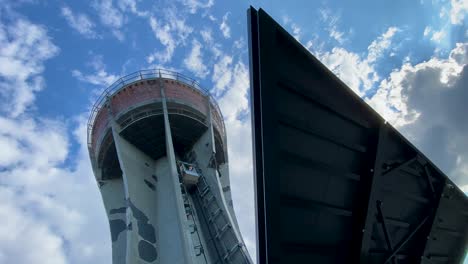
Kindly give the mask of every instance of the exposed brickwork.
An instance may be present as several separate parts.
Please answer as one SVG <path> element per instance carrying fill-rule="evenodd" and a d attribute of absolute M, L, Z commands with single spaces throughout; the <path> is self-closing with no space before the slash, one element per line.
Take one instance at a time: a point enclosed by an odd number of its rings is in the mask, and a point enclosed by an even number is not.
<path fill-rule="evenodd" d="M 198 91 L 186 85 L 173 80 L 165 80 L 164 82 L 166 97 L 169 99 L 175 99 L 183 101 L 188 102 L 193 105 L 196 109 L 202 113 L 207 114 L 207 98 Z"/>
<path fill-rule="evenodd" d="M 94 125 L 92 133 L 92 142 L 93 150 L 96 145 L 98 140 L 104 132 L 105 128 L 108 126 L 109 120 L 109 113 L 107 108 L 103 106 L 97 114 Z"/>
<path fill-rule="evenodd" d="M 160 88 L 156 81 L 141 81 L 126 87 L 118 92 L 112 96 L 111 103 L 111 108 L 113 112 L 114 116 L 116 116 L 123 111 L 132 106 L 145 102 L 150 101 L 161 98 Z"/>
<path fill-rule="evenodd" d="M 142 80 L 129 85 L 112 95 L 110 102 L 110 107 L 114 116 L 117 116 L 122 113 L 126 112 L 129 108 L 151 102 L 162 99 L 159 80 Z M 165 90 L 166 98 L 169 100 L 173 99 L 177 101 L 186 103 L 205 115 L 208 115 L 208 109 L 207 100 L 209 99 L 198 90 L 183 83 L 170 79 L 163 79 L 163 83 Z M 93 153 L 96 146 L 97 142 L 104 132 L 106 127 L 108 127 L 109 117 L 108 119 L 109 112 L 106 107 L 102 107 L 98 113 L 94 122 L 92 137 L 92 147 Z M 215 107 L 211 108 L 214 126 L 220 133 L 224 132 L 221 114 L 217 111 Z"/>

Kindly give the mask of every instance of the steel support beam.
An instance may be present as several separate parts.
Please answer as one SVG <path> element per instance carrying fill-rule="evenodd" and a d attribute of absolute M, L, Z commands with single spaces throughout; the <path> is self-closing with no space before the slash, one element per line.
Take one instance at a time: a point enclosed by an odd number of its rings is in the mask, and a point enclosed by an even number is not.
<path fill-rule="evenodd" d="M 365 215 L 364 221 L 361 225 L 362 234 L 359 252 L 359 263 L 364 264 L 368 264 L 368 258 L 371 241 L 371 237 L 376 213 L 377 192 L 379 191 L 378 187 L 379 177 L 382 176 L 383 153 L 388 134 L 388 129 L 387 124 L 384 123 L 379 127 L 376 148 L 375 149 L 375 157 L 373 167 L 369 169 L 371 171 L 368 175 L 369 179 L 365 182 L 363 182 L 363 186 L 367 187 L 368 197 L 366 201 L 366 209 L 361 212 Z"/>
<path fill-rule="evenodd" d="M 387 249 L 390 251 L 388 252 L 393 252 L 393 243 L 391 239 L 390 235 L 388 231 L 386 222 L 385 217 L 383 213 L 382 206 L 383 205 L 382 201 L 378 200 L 376 205 L 377 207 L 379 221 L 381 222 L 382 228 L 384 233 L 385 241 L 386 239 Z M 397 264 L 398 263 L 396 259 L 397 258 L 393 258 L 393 263 Z"/>
<path fill-rule="evenodd" d="M 389 170 L 383 173 L 382 175 L 387 176 L 391 175 L 404 168 L 413 162 L 417 160 L 417 157 L 413 157 L 415 158 L 412 158 Z"/>
<path fill-rule="evenodd" d="M 432 211 L 430 214 L 426 216 L 412 232 L 406 237 L 385 261 L 384 264 L 386 264 L 401 250 L 408 241 L 410 241 L 413 236 L 417 233 L 430 217 L 432 213 Z"/>

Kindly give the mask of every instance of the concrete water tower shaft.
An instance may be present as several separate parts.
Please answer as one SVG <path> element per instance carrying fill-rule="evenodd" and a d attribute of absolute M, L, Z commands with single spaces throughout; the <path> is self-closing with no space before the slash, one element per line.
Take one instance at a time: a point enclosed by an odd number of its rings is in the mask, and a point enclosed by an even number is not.
<path fill-rule="evenodd" d="M 95 177 L 101 192 L 111 231 L 113 263 L 252 263 L 241 236 L 233 208 L 230 187 L 226 135 L 222 114 L 215 100 L 194 80 L 175 72 L 157 69 L 139 71 L 121 78 L 103 92 L 93 107 L 88 123 L 88 147 Z"/>

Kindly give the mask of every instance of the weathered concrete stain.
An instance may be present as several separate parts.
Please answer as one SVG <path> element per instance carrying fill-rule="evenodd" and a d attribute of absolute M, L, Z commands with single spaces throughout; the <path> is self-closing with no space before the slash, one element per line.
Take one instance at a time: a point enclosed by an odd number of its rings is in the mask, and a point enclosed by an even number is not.
<path fill-rule="evenodd" d="M 117 241 L 119 235 L 122 231 L 126 230 L 126 226 L 127 228 L 125 221 L 121 220 L 122 219 L 117 219 L 115 220 L 111 220 L 109 221 L 110 225 L 112 241 L 114 242 Z"/>
<path fill-rule="evenodd" d="M 131 208 L 133 216 L 138 220 L 136 221 L 141 221 L 145 222 L 145 223 L 149 221 L 148 217 L 132 203 L 131 199 L 127 199 L 128 206 Z"/>
<path fill-rule="evenodd" d="M 140 256 L 144 261 L 151 262 L 155 261 L 157 257 L 157 252 L 155 247 L 151 244 L 146 241 L 142 240 L 140 240 L 138 244 L 138 251 Z"/>
<path fill-rule="evenodd" d="M 139 236 L 144 239 L 139 242 L 139 253 L 140 257 L 146 261 L 151 262 L 155 260 L 157 256 L 156 248 L 148 242 L 156 243 L 156 236 L 155 229 L 153 225 L 149 224 L 149 218 L 145 215 L 143 211 L 139 210 L 132 202 L 130 199 L 127 199 L 128 205 L 132 211 L 133 217 L 137 220 L 138 232 Z M 153 260 L 146 260 L 151 259 Z"/>
<path fill-rule="evenodd" d="M 137 222 L 138 226 L 138 232 L 141 237 L 146 240 L 152 243 L 155 243 L 156 241 L 155 229 L 151 224 L 143 223 L 139 221 Z"/>

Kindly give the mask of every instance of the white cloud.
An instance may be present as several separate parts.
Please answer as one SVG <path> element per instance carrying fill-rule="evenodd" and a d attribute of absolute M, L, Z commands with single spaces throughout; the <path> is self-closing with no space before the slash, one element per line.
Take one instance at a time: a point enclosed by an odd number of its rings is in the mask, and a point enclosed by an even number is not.
<path fill-rule="evenodd" d="M 440 31 L 433 31 L 433 33 L 431 39 L 433 41 L 439 43 L 441 42 L 443 38 L 445 38 L 446 35 L 445 30 L 444 32 L 442 28 Z"/>
<path fill-rule="evenodd" d="M 230 164 L 229 168 L 230 172 L 231 185 L 234 207 L 243 238 L 251 256 L 255 260 L 256 252 L 255 223 L 255 216 L 253 182 L 253 175 L 250 115 L 249 114 L 249 75 L 248 68 L 241 62 L 237 62 L 231 67 L 225 68 L 229 72 L 229 76 L 236 76 L 228 81 L 227 87 L 229 87 L 223 95 L 217 98 L 225 120 L 227 135 L 229 160 Z M 227 55 L 223 55 L 223 58 L 232 58 Z M 228 59 L 230 66 L 233 59 Z"/>
<path fill-rule="evenodd" d="M 452 50 L 448 59 L 441 59 L 434 57 L 427 61 L 414 65 L 406 63 L 399 69 L 392 72 L 388 78 L 382 81 L 376 94 L 368 102 L 391 123 L 397 126 L 401 126 L 415 122 L 421 113 L 409 107 L 408 106 L 408 94 L 411 89 L 423 89 L 428 92 L 430 88 L 418 88 L 422 85 L 428 85 L 428 83 L 413 84 L 412 82 L 417 82 L 416 78 L 423 76 L 425 81 L 430 80 L 435 81 L 430 85 L 439 92 L 446 90 L 459 78 L 465 64 L 468 63 L 467 54 L 467 44 L 457 44 L 456 48 Z"/>
<path fill-rule="evenodd" d="M 466 15 L 468 12 L 468 1 L 464 0 L 451 0 L 450 20 L 452 24 L 461 24 L 464 22 Z"/>
<path fill-rule="evenodd" d="M 293 37 L 297 40 L 300 41 L 301 36 L 302 32 L 302 29 L 295 23 L 293 21 L 289 16 L 286 15 L 282 17 L 282 20 L 283 24 L 286 28 L 288 26 L 291 28 Z"/>
<path fill-rule="evenodd" d="M 446 32 L 446 28 L 442 28 L 438 31 L 428 26 L 426 26 L 424 32 L 423 31 L 423 36 L 426 38 L 430 38 L 430 40 L 437 44 L 439 44 L 445 39 L 447 35 Z M 436 48 L 439 49 L 440 49 L 440 47 Z"/>
<path fill-rule="evenodd" d="M 87 15 L 83 14 L 74 14 L 70 8 L 66 6 L 61 8 L 61 12 L 62 16 L 64 16 L 70 26 L 71 27 L 87 38 L 96 39 L 98 36 L 94 30 L 95 26 L 94 24 Z"/>
<path fill-rule="evenodd" d="M 391 41 L 398 29 L 394 27 L 390 27 L 380 36 L 368 46 L 368 52 L 366 58 L 356 53 L 350 52 L 344 48 L 336 47 L 330 51 L 324 52 L 319 52 L 318 56 L 321 61 L 342 80 L 355 92 L 362 97 L 364 92 L 372 88 L 375 83 L 380 79 L 374 67 L 377 60 L 388 50 L 391 45 Z"/>
<path fill-rule="evenodd" d="M 331 38 L 332 38 L 340 44 L 341 44 L 345 41 L 344 34 L 343 32 L 338 30 L 338 24 L 340 20 L 340 16 L 332 14 L 332 11 L 328 9 L 323 8 L 319 10 L 319 11 L 321 18 L 322 21 L 327 24 L 326 30 L 329 32 Z"/>
<path fill-rule="evenodd" d="M 219 57 L 222 53 L 221 48 L 222 50 L 222 44 L 221 46 L 220 42 L 215 42 L 212 34 L 212 30 L 210 28 L 206 28 L 202 30 L 201 29 L 200 33 L 206 48 L 210 50 L 213 56 L 212 55 L 210 62 L 208 63 L 211 63 Z M 242 40 L 238 40 L 234 42 L 234 47 L 238 48 L 242 43 Z"/>
<path fill-rule="evenodd" d="M 212 15 L 208 15 L 208 17 L 211 21 L 215 22 L 213 21 L 217 21 L 217 19 Z"/>
<path fill-rule="evenodd" d="M 212 32 L 211 29 L 208 29 L 206 28 L 202 30 L 201 29 L 200 34 L 205 43 L 210 44 L 213 42 Z"/>
<path fill-rule="evenodd" d="M 155 59 L 163 63 L 170 61 L 173 55 L 175 48 L 176 44 L 174 39 L 170 33 L 171 29 L 169 24 L 159 25 L 157 19 L 151 16 L 150 21 L 150 25 L 153 32 L 155 36 L 161 43 L 161 44 L 165 46 L 165 51 L 163 52 L 158 51 L 153 54 L 149 55 L 147 59 L 148 63 L 152 63 Z"/>
<path fill-rule="evenodd" d="M 12 116 L 17 116 L 23 113 L 34 100 L 35 94 L 43 88 L 44 82 L 41 74 L 44 69 L 44 62 L 59 53 L 59 48 L 52 43 L 50 38 L 47 34 L 46 29 L 41 26 L 33 24 L 23 19 L 19 19 L 12 24 L 5 24 L 0 19 L 0 98 L 2 101 L 1 111 L 6 112 Z"/>
<path fill-rule="evenodd" d="M 468 184 L 466 185 L 464 185 L 459 188 L 462 190 L 467 196 L 468 194 Z"/>
<path fill-rule="evenodd" d="M 160 20 L 153 16 L 149 18 L 150 26 L 155 36 L 166 49 L 163 51 L 158 50 L 149 55 L 147 58 L 148 63 L 152 63 L 156 60 L 158 60 L 158 63 L 166 63 L 171 61 L 173 55 L 175 50 L 178 45 L 185 45 L 185 41 L 189 35 L 193 32 L 193 28 L 187 25 L 184 18 L 177 14 L 175 10 L 171 9 L 164 10 L 165 18 Z"/>
<path fill-rule="evenodd" d="M 93 84 L 93 85 L 106 87 L 109 86 L 119 78 L 117 75 L 111 74 L 107 72 L 106 67 L 102 61 L 102 56 L 94 56 L 90 64 L 92 69 L 92 73 L 86 74 L 82 73 L 81 71 L 76 69 L 72 70 L 72 76 L 83 82 Z"/>
<path fill-rule="evenodd" d="M 387 29 L 387 31 L 380 36 L 375 40 L 368 46 L 368 55 L 367 59 L 369 62 L 373 62 L 377 60 L 378 58 L 382 56 L 383 52 L 387 50 L 390 47 L 392 38 L 394 37 L 395 33 L 399 31 L 399 29 L 395 27 L 391 27 Z"/>
<path fill-rule="evenodd" d="M 202 56 L 201 49 L 202 47 L 200 42 L 195 39 L 194 39 L 192 43 L 192 48 L 189 54 L 184 60 L 183 62 L 185 67 L 192 72 L 198 77 L 203 78 L 205 78 L 209 72 L 209 71 L 206 65 L 204 64 Z"/>
<path fill-rule="evenodd" d="M 229 25 L 227 23 L 228 17 L 230 13 L 228 11 L 222 18 L 222 23 L 220 25 L 219 29 L 220 29 L 222 33 L 225 38 L 229 38 L 231 37 L 231 33 Z"/>
<path fill-rule="evenodd" d="M 138 10 L 136 0 L 118 0 L 118 3 L 117 3 L 119 7 L 122 12 L 129 11 L 134 14 L 140 17 L 146 17 L 150 14 L 149 13 L 148 11 L 142 11 Z"/>
<path fill-rule="evenodd" d="M 182 4 L 188 8 L 190 13 L 194 14 L 200 9 L 207 9 L 213 6 L 214 2 L 214 0 L 199 1 L 200 0 L 181 0 Z"/>
<path fill-rule="evenodd" d="M 125 22 L 125 18 L 124 15 L 118 8 L 114 6 L 112 0 L 97 0 L 93 2 L 93 6 L 98 13 L 101 21 L 104 25 L 111 29 L 114 36 L 121 41 L 125 40 L 124 39 L 124 35 L 121 30 Z"/>
<path fill-rule="evenodd" d="M 0 216 L 3 220 L 0 226 L 0 263 L 16 263 L 20 264 L 27 263 L 33 263 L 40 259 L 47 259 L 47 262 L 53 264 L 61 264 L 66 263 L 65 253 L 63 249 L 63 240 L 59 235 L 54 233 L 45 223 L 38 222 L 33 215 L 20 205 L 16 204 L 17 195 L 10 189 L 0 185 L 0 199 L 3 201 L 0 204 Z"/>
<path fill-rule="evenodd" d="M 423 31 L 423 36 L 426 37 L 430 34 L 432 30 L 431 27 L 426 26 L 424 32 Z"/>
<path fill-rule="evenodd" d="M 358 54 L 350 52 L 342 48 L 334 48 L 330 51 L 319 55 L 320 60 L 355 92 L 362 97 L 364 91 L 370 89 L 374 83 L 378 80 L 378 76 L 374 69 L 373 65 L 369 63 L 366 59 L 362 59 Z"/>
<path fill-rule="evenodd" d="M 221 95 L 225 90 L 228 86 L 232 79 L 232 64 L 233 60 L 232 56 L 224 54 L 219 57 L 218 61 L 214 64 L 213 69 L 212 82 L 213 80 L 214 86 L 213 93 L 217 96 Z"/>
<path fill-rule="evenodd" d="M 467 105 L 464 98 L 468 98 L 468 92 L 466 88 L 468 84 L 468 44 L 458 43 L 446 59 L 434 57 L 429 60 L 414 65 L 407 63 L 400 68 L 392 72 L 388 78 L 382 81 L 376 94 L 368 102 L 391 123 L 399 127 L 402 132 L 408 137 L 431 159 L 457 183 L 463 185 L 468 184 L 468 169 L 465 164 L 468 160 L 468 145 L 466 139 L 468 132 L 468 123 L 466 119 Z"/>
<path fill-rule="evenodd" d="M 297 24 L 293 23 L 292 22 L 291 27 L 293 35 L 294 38 L 299 41 L 300 40 L 301 32 L 302 31 L 300 27 Z"/>
<path fill-rule="evenodd" d="M 67 134 L 67 125 L 60 121 L 27 117 L 17 118 L 0 117 L 0 135 L 15 143 L 2 150 L 8 152 L 19 152 L 14 165 L 4 167 L 0 173 L 2 184 L 0 188 L 0 217 L 5 220 L 0 229 L 0 262 L 23 264 L 37 262 L 38 259 L 46 259 L 48 263 L 104 263 L 110 260 L 110 234 L 99 192 L 92 174 L 86 146 L 86 121 L 83 117 L 73 120 L 79 124 L 72 139 L 76 141 L 80 151 L 71 158 L 75 161 L 72 166 L 64 166 L 64 162 L 70 156 L 69 149 L 70 139 Z M 90 252 L 89 247 L 95 249 Z"/>
<path fill-rule="evenodd" d="M 339 44 L 340 42 L 340 44 L 344 42 L 344 37 L 343 39 L 344 33 L 342 32 L 335 29 L 337 28 L 332 28 L 330 31 L 330 36 L 335 39 Z"/>

